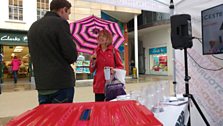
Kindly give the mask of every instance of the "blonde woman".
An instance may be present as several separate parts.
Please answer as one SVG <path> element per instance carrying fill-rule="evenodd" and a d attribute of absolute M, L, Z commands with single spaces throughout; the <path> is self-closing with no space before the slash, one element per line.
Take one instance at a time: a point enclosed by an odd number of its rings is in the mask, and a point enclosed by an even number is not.
<path fill-rule="evenodd" d="M 110 32 L 104 29 L 100 31 L 97 39 L 98 41 L 98 46 L 95 51 L 91 58 L 90 69 L 91 73 L 95 72 L 95 74 L 93 84 L 93 91 L 95 94 L 95 101 L 104 101 L 105 97 L 104 91 L 105 85 L 106 79 L 105 81 L 104 71 L 104 67 L 110 67 L 111 69 L 111 73 L 113 72 L 113 68 L 116 68 L 123 69 L 123 66 L 119 51 L 112 45 L 112 36 Z"/>

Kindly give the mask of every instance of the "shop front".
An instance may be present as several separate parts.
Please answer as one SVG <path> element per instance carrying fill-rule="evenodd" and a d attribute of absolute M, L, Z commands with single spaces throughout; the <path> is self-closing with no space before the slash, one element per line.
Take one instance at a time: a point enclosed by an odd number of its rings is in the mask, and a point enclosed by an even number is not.
<path fill-rule="evenodd" d="M 76 75 L 76 79 L 78 80 L 82 80 L 93 79 L 93 76 L 90 72 L 89 65 L 90 67 L 90 55 L 82 53 L 79 53 L 76 63 L 75 67 L 76 67 L 75 71 Z"/>
<path fill-rule="evenodd" d="M 22 31 L 4 30 L 0 29 L 0 65 L 1 67 L 0 72 L 1 82 L 13 82 L 13 77 L 11 67 L 11 63 L 12 59 L 16 56 L 21 62 L 21 64 L 18 71 L 18 77 L 19 79 L 28 80 L 26 81 L 30 80 L 30 76 L 29 71 L 31 71 L 30 66 L 30 60 L 28 48 L 27 31 Z"/>
<path fill-rule="evenodd" d="M 167 47 L 158 47 L 156 48 L 150 48 L 149 51 L 149 74 L 158 75 L 168 75 L 168 63 L 167 60 L 168 62 L 167 58 L 168 60 L 167 53 Z"/>

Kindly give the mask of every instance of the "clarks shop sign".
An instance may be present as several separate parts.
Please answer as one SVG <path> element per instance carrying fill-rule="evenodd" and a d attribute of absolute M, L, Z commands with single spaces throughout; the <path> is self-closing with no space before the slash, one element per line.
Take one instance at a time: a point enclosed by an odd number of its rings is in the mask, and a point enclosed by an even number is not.
<path fill-rule="evenodd" d="M 26 34 L 22 34 L 8 33 L 0 33 L 0 43 L 8 44 L 6 43 L 10 44 L 17 43 L 27 43 L 28 42 L 27 35 Z"/>

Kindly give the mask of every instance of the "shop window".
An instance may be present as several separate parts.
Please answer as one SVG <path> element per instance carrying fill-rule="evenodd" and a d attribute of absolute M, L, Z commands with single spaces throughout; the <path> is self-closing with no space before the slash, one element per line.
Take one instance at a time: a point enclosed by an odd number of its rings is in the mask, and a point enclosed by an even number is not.
<path fill-rule="evenodd" d="M 89 69 L 90 61 L 90 55 L 82 53 L 79 53 L 76 63 L 75 67 L 76 79 L 78 80 L 82 80 L 91 79 L 93 78 L 92 74 L 91 74 Z"/>
<path fill-rule="evenodd" d="M 49 9 L 49 0 L 37 0 L 37 19 L 38 19 L 42 18 Z"/>
<path fill-rule="evenodd" d="M 21 20 L 22 22 L 23 18 L 23 0 L 9 0 L 9 19 L 14 20 Z"/>
<path fill-rule="evenodd" d="M 6 45 L 2 46 L 2 52 L 3 50 L 4 57 L 2 57 L 2 63 L 4 66 L 2 71 L 3 73 L 3 79 L 6 79 L 7 77 L 7 80 L 11 81 L 10 78 L 12 79 L 13 77 L 11 63 L 14 56 L 18 56 L 16 57 L 21 61 L 21 65 L 19 66 L 18 75 L 19 78 L 27 78 L 30 76 L 29 69 L 30 71 L 29 65 L 30 62 L 29 51 L 27 46 L 4 46 Z"/>
<path fill-rule="evenodd" d="M 168 70 L 168 64 L 167 60 L 168 62 L 167 53 L 167 48 L 165 47 L 159 47 L 157 48 L 153 48 L 149 49 L 150 59 L 150 65 L 149 63 L 150 68 L 149 69 L 151 74 L 156 74 L 163 75 L 167 74 Z"/>

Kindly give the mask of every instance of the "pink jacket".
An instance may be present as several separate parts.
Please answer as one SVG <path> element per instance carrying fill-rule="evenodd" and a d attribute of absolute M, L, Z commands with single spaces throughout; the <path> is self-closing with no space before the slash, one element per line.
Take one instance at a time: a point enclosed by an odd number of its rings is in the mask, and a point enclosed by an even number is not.
<path fill-rule="evenodd" d="M 21 61 L 18 59 L 13 59 L 11 63 L 12 67 L 12 71 L 16 71 L 19 70 L 20 64 L 21 66 Z"/>
<path fill-rule="evenodd" d="M 100 46 L 98 48 L 97 46 L 96 52 L 97 56 L 96 60 L 96 64 L 94 67 L 91 60 L 90 66 L 90 70 L 92 74 L 96 69 L 96 73 L 94 77 L 93 85 L 93 89 L 94 93 L 104 93 L 105 82 L 104 71 L 104 67 L 107 66 L 115 68 L 123 69 L 124 67 L 122 63 L 122 62 L 119 51 L 112 46 L 114 45 L 109 45 L 111 46 L 108 46 L 107 50 L 103 52 Z M 113 51 L 113 47 L 114 49 L 114 54 Z M 114 56 L 115 54 L 115 59 Z M 116 60 L 115 62 L 114 59 Z"/>

